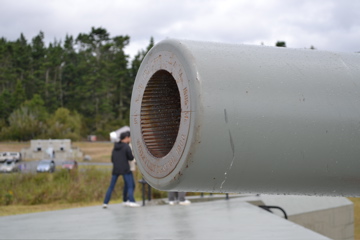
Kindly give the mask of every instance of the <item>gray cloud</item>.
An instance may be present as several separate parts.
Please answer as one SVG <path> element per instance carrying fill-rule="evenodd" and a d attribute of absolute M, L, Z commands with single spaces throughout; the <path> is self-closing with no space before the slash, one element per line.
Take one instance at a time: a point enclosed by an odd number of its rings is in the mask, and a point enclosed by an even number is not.
<path fill-rule="evenodd" d="M 115 0 L 102 1 L 98 0 L 87 1 L 83 0 L 22 0 L 12 1 L 0 0 L 1 4 L 0 13 L 0 28 L 1 36 L 9 40 L 16 40 L 23 32 L 29 41 L 41 31 L 45 33 L 46 42 L 51 42 L 55 39 L 64 39 L 66 34 L 76 36 L 80 33 L 88 33 L 92 27 L 105 27 L 112 36 L 127 35 L 131 37 L 130 46 L 126 48 L 131 55 L 146 47 L 152 35 L 157 42 L 167 38 L 177 38 L 234 43 L 240 43 L 274 45 L 277 40 L 287 41 L 288 47 L 301 48 L 307 48 L 312 45 L 319 49 L 324 50 L 352 52 L 360 51 L 360 19 L 359 14 L 360 2 L 349 0 L 340 1 L 332 0 L 327 1 L 293 0 L 288 1 L 272 0 L 257 0 L 247 1 L 225 0 L 221 1 L 211 0 L 191 0 L 177 1 L 173 0 L 161 1 L 139 0 L 135 1 Z"/>

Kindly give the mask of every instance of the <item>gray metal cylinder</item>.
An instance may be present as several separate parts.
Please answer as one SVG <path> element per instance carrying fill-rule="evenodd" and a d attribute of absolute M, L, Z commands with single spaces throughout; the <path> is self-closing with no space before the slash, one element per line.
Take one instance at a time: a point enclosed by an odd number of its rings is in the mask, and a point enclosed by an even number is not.
<path fill-rule="evenodd" d="M 143 61 L 137 75 L 132 94 L 130 120 L 133 150 L 143 176 L 153 187 L 164 190 L 219 192 L 356 196 L 360 196 L 360 54 L 333 53 L 314 50 L 294 49 L 175 40 L 165 40 L 153 47 Z"/>

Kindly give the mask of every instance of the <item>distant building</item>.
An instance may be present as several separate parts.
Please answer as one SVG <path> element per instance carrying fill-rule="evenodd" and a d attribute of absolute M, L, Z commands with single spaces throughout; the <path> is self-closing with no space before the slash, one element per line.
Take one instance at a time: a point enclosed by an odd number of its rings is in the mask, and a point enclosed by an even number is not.
<path fill-rule="evenodd" d="M 50 139 L 48 140 L 30 140 L 30 148 L 22 148 L 21 152 L 23 159 L 49 159 L 60 160 L 75 159 L 82 158 L 83 154 L 79 148 L 71 146 L 71 139 Z"/>

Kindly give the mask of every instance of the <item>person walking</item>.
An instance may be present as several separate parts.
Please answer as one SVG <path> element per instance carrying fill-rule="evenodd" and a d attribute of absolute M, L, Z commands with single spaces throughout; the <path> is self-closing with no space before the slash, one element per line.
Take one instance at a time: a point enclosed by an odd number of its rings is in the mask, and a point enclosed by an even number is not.
<path fill-rule="evenodd" d="M 116 142 L 113 149 L 111 159 L 113 165 L 111 182 L 109 187 L 106 193 L 103 205 L 103 208 L 107 208 L 109 202 L 114 188 L 116 184 L 118 177 L 122 174 L 124 182 L 123 197 L 124 205 L 131 207 L 140 207 L 140 205 L 135 202 L 134 195 L 135 183 L 132 172 L 130 169 L 129 161 L 133 161 L 134 157 L 128 143 L 132 142 L 131 141 L 130 132 L 123 132 L 120 136 L 120 142 Z"/>

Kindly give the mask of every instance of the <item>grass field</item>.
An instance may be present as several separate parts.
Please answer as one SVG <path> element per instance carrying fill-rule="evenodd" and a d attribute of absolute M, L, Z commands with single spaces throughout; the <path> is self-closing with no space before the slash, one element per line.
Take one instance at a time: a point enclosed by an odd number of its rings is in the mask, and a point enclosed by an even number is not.
<path fill-rule="evenodd" d="M 20 152 L 22 148 L 26 148 L 30 147 L 30 143 L 28 142 L 0 142 L 0 152 L 11 151 L 16 152 Z"/>
<path fill-rule="evenodd" d="M 73 147 L 78 147 L 83 152 L 84 156 L 88 155 L 92 158 L 91 162 L 110 162 L 110 160 L 112 149 L 114 144 L 110 142 L 74 142 L 76 143 L 72 143 Z"/>
<path fill-rule="evenodd" d="M 90 161 L 95 162 L 110 162 L 110 158 L 112 149 L 113 147 L 113 143 L 109 142 L 75 142 L 71 144 L 74 147 L 78 147 L 82 151 L 84 156 L 89 155 L 90 156 L 92 160 Z M 19 152 L 24 148 L 29 148 L 30 146 L 30 142 L 0 142 L 0 152 L 10 151 Z"/>

